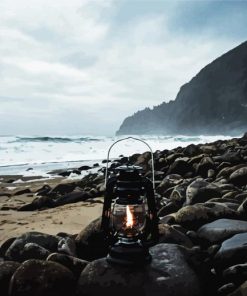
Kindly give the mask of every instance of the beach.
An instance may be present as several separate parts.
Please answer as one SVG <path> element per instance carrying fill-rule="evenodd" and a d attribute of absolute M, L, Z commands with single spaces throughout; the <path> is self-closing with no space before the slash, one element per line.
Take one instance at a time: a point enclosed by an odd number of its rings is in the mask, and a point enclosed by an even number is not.
<path fill-rule="evenodd" d="M 79 233 L 83 229 L 93 220 L 102 215 L 102 198 L 97 198 L 83 202 L 65 205 L 51 209 L 47 209 L 42 211 L 17 211 L 18 208 L 33 201 L 37 197 L 34 192 L 44 185 L 48 185 L 54 187 L 59 184 L 67 184 L 71 182 L 65 178 L 61 177 L 60 178 L 46 179 L 45 181 L 41 179 L 37 179 L 33 181 L 23 182 L 11 184 L 2 182 L 0 186 L 0 210 L 0 236 L 0 240 L 1 242 L 12 237 L 16 237 L 28 231 L 38 231 L 54 235 L 60 232 L 75 234 Z M 6 180 L 13 179 L 20 176 L 5 176 Z M 31 190 L 28 193 L 18 194 L 23 192 Z"/>

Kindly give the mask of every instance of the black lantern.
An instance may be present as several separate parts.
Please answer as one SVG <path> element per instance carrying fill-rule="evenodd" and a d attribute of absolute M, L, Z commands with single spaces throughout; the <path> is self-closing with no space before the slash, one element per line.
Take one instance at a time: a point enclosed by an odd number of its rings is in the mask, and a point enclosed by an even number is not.
<path fill-rule="evenodd" d="M 106 174 L 106 190 L 103 209 L 102 220 L 102 228 L 110 244 L 110 250 L 107 258 L 109 262 L 130 265 L 141 265 L 150 261 L 151 257 L 147 247 L 157 241 L 158 235 L 158 228 L 154 189 L 154 167 L 153 170 L 153 182 L 143 176 L 142 171 L 142 167 L 127 164 L 114 169 L 114 175 L 108 178 L 108 163 L 107 161 Z M 139 139 L 128 137 L 129 138 L 119 140 L 112 145 L 108 152 L 108 161 L 111 148 L 118 142 L 131 138 L 145 143 L 151 150 L 151 158 L 153 167 L 153 156 L 150 146 L 145 142 Z"/>

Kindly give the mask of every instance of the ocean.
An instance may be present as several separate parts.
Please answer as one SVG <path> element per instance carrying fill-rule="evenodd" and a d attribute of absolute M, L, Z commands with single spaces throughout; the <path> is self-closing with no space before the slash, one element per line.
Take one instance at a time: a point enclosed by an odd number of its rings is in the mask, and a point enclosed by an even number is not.
<path fill-rule="evenodd" d="M 106 159 L 109 147 L 116 141 L 125 137 L 86 136 L 65 136 L 61 137 L 47 136 L 0 136 L 0 175 L 19 175 L 30 176 L 34 175 L 47 176 L 47 172 L 52 170 L 74 168 L 84 165 L 92 166 L 95 163 L 101 163 L 103 159 Z M 150 145 L 153 151 L 159 150 L 170 149 L 180 146 L 184 147 L 190 144 L 208 143 L 220 139 L 230 139 L 230 137 L 220 135 L 214 136 L 194 136 L 196 137 L 178 135 L 178 136 L 143 136 L 134 136 L 145 141 Z M 131 139 L 120 142 L 112 148 L 110 158 L 117 158 L 121 155 L 127 156 L 136 153 L 141 153 L 148 150 L 146 146 L 142 143 Z"/>

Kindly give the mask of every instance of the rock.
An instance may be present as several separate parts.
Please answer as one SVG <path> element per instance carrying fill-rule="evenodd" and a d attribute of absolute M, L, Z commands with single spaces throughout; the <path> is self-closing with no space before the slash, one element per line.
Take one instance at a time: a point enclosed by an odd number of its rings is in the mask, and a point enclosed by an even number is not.
<path fill-rule="evenodd" d="M 246 219 L 247 207 L 247 199 L 245 199 L 242 204 L 241 204 L 237 210 L 240 215 Z"/>
<path fill-rule="evenodd" d="M 9 283 L 12 276 L 16 270 L 20 265 L 21 264 L 16 262 L 10 261 L 2 261 L 4 262 L 0 262 L 0 292 L 1 296 L 8 296 Z"/>
<path fill-rule="evenodd" d="M 226 240 L 222 243 L 221 247 L 215 256 L 215 265 L 218 270 L 223 270 L 228 267 L 241 263 L 245 263 L 247 259 L 247 232 L 243 233 L 237 234 L 230 238 Z"/>
<path fill-rule="evenodd" d="M 217 148 L 212 144 L 210 145 L 204 145 L 200 146 L 200 148 L 201 152 L 209 155 L 213 155 L 217 152 Z"/>
<path fill-rule="evenodd" d="M 243 193 L 238 194 L 234 196 L 234 199 L 242 203 L 247 197 L 247 192 L 243 192 Z"/>
<path fill-rule="evenodd" d="M 227 162 L 233 164 L 237 164 L 241 163 L 242 159 L 241 155 L 240 155 L 239 151 L 235 152 L 236 151 L 227 151 L 226 153 L 220 156 L 216 156 L 213 158 L 215 161 L 222 162 Z"/>
<path fill-rule="evenodd" d="M 230 295 L 228 294 L 236 289 L 236 286 L 232 283 L 228 283 L 220 287 L 217 291 L 217 295 L 220 295 L 218 296 L 223 295 L 221 296 L 226 295 Z"/>
<path fill-rule="evenodd" d="M 152 259 L 151 263 L 142 268 L 136 268 L 110 264 L 105 258 L 94 261 L 88 264 L 81 274 L 78 282 L 77 291 L 77 295 L 80 296 L 99 295 L 99 294 L 111 296 L 115 295 L 122 296 L 134 296 L 138 295 L 153 296 L 159 296 L 165 294 L 167 296 L 173 296 L 177 295 L 181 296 L 186 295 L 194 296 L 201 295 L 200 283 L 198 278 L 186 261 L 185 257 L 182 250 L 179 246 L 172 244 L 159 244 L 149 250 L 153 258 Z"/>
<path fill-rule="evenodd" d="M 188 185 L 183 183 L 183 184 L 176 185 L 173 190 L 170 196 L 170 200 L 174 202 L 175 204 L 182 205 L 186 200 L 186 190 Z"/>
<path fill-rule="evenodd" d="M 70 270 L 74 275 L 76 279 L 78 279 L 82 271 L 87 265 L 90 262 L 83 260 L 79 259 L 75 257 L 57 253 L 53 253 L 48 256 L 47 261 L 51 261 L 56 262 L 64 266 Z"/>
<path fill-rule="evenodd" d="M 245 296 L 247 292 L 247 282 L 246 280 L 243 284 L 234 291 L 231 293 L 227 295 L 229 296 Z"/>
<path fill-rule="evenodd" d="M 27 243 L 33 243 L 39 245 L 39 246 L 44 248 L 51 252 L 56 252 L 58 243 L 61 238 L 51 235 L 41 233 L 37 232 L 27 232 L 14 240 L 14 241 L 10 246 L 7 251 L 6 250 L 5 256 L 7 260 L 11 260 L 21 262 L 23 259 L 22 255 L 24 247 Z"/>
<path fill-rule="evenodd" d="M 66 254 L 72 256 L 76 256 L 76 245 L 74 239 L 73 239 L 69 237 L 63 237 L 58 243 L 58 247 L 57 245 L 58 252 Z"/>
<path fill-rule="evenodd" d="M 159 185 L 156 189 L 157 193 L 162 194 L 169 188 L 177 185 L 183 182 L 183 177 L 177 174 L 170 174 L 172 175 L 167 175 Z"/>
<path fill-rule="evenodd" d="M 163 217 L 169 214 L 176 212 L 178 210 L 179 210 L 180 207 L 174 203 L 173 202 L 169 202 L 169 203 L 161 208 L 158 212 L 158 217 Z"/>
<path fill-rule="evenodd" d="M 231 167 L 226 167 L 221 170 L 217 175 L 216 178 L 224 177 L 225 178 L 229 178 L 230 175 L 235 171 L 243 167 L 247 167 L 246 166 L 245 164 L 241 164 Z"/>
<path fill-rule="evenodd" d="M 186 204 L 188 205 L 192 205 L 198 203 L 204 202 L 210 199 L 215 198 L 221 197 L 220 188 L 214 184 L 206 182 L 207 181 L 201 180 L 196 180 L 190 184 L 187 188 L 186 193 Z"/>
<path fill-rule="evenodd" d="M 24 189 L 23 189 L 15 192 L 13 195 L 16 196 L 24 194 L 28 194 L 31 193 L 31 190 L 28 188 Z"/>
<path fill-rule="evenodd" d="M 70 174 L 73 172 L 69 171 L 61 171 L 63 172 L 59 172 L 58 175 L 61 176 L 65 177 L 70 176 Z"/>
<path fill-rule="evenodd" d="M 82 171 L 91 169 L 91 167 L 86 165 L 79 167 L 78 170 Z"/>
<path fill-rule="evenodd" d="M 20 252 L 19 257 L 19 261 L 23 262 L 24 261 L 29 259 L 33 259 L 46 260 L 46 259 L 50 254 L 50 252 L 46 249 L 42 247 L 37 244 L 33 243 L 27 243 L 26 245 L 25 243 L 23 250 Z"/>
<path fill-rule="evenodd" d="M 79 202 L 84 201 L 91 197 L 87 192 L 83 191 L 79 192 L 71 192 L 62 196 L 58 198 L 54 201 L 54 206 L 61 206 L 66 204 L 75 203 Z"/>
<path fill-rule="evenodd" d="M 188 145 L 188 146 L 184 148 L 183 153 L 184 155 L 189 156 L 191 157 L 196 155 L 200 153 L 200 150 L 198 146 L 194 144 L 192 144 Z"/>
<path fill-rule="evenodd" d="M 243 263 L 245 264 L 238 264 L 230 267 L 223 271 L 222 277 L 223 277 L 224 282 L 228 282 L 230 281 L 237 285 L 238 286 L 242 284 L 247 278 L 247 263 Z"/>
<path fill-rule="evenodd" d="M 44 209 L 51 208 L 55 207 L 55 201 L 50 198 L 52 197 L 46 196 L 40 196 L 42 197 L 35 198 L 31 203 L 27 204 L 24 205 L 18 208 L 18 211 L 32 211 Z"/>
<path fill-rule="evenodd" d="M 9 294 L 11 296 L 40 296 L 44 295 L 49 296 L 64 296 L 73 295 L 74 292 L 75 280 L 72 272 L 62 265 L 55 262 L 49 261 L 32 260 L 28 260 L 23 263 L 15 272 L 11 280 Z"/>
<path fill-rule="evenodd" d="M 108 252 L 108 246 L 105 240 L 105 236 L 101 229 L 101 218 L 98 218 L 90 223 L 89 225 L 78 234 L 75 240 L 76 242 L 78 256 L 79 258 L 91 261 L 92 260 L 106 256 Z"/>
<path fill-rule="evenodd" d="M 235 185 L 236 186 L 243 186 L 247 184 L 247 166 L 245 167 L 241 167 L 243 168 L 238 169 L 231 174 L 229 178 L 229 181 Z"/>
<path fill-rule="evenodd" d="M 12 237 L 14 238 L 10 238 L 3 242 L 0 248 L 0 257 L 4 257 L 6 252 L 13 242 L 15 241 L 16 237 Z"/>
<path fill-rule="evenodd" d="M 172 164 L 177 158 L 185 156 L 182 154 L 184 153 L 172 153 L 172 150 L 171 151 L 170 150 L 171 154 L 166 157 L 166 161 L 168 164 Z"/>
<path fill-rule="evenodd" d="M 176 159 L 170 166 L 167 173 L 170 174 L 178 174 L 182 176 L 186 174 L 188 172 L 192 170 L 192 166 L 186 161 L 182 159 Z"/>
<path fill-rule="evenodd" d="M 175 215 L 175 223 L 177 223 L 186 228 L 194 230 L 197 229 L 204 224 L 208 223 L 221 218 L 227 218 L 232 219 L 230 218 L 236 219 L 238 216 L 237 212 L 229 208 L 225 205 L 220 203 L 206 203 L 204 204 L 197 204 L 189 206 L 186 206 L 180 209 Z"/>
<path fill-rule="evenodd" d="M 205 157 L 203 158 L 202 158 L 200 162 L 197 166 L 196 171 L 197 174 L 205 178 L 206 178 L 208 174 L 208 170 L 213 170 L 215 169 L 215 165 L 214 162 L 211 157 Z"/>
<path fill-rule="evenodd" d="M 159 243 L 169 243 L 181 245 L 186 247 L 191 248 L 193 247 L 193 243 L 192 242 L 186 235 L 179 231 L 174 228 L 174 227 L 167 224 L 159 224 L 159 233 L 160 237 L 159 239 Z"/>
<path fill-rule="evenodd" d="M 227 239 L 236 234 L 240 233 L 247 232 L 247 223 L 246 221 L 227 219 L 219 219 L 217 220 L 212 222 L 204 225 L 198 229 L 197 233 L 199 237 L 205 240 L 211 244 L 213 244 L 221 242 Z"/>
<path fill-rule="evenodd" d="M 50 196 L 55 196 L 59 194 L 63 195 L 71 192 L 75 189 L 76 185 L 75 183 L 67 183 L 63 184 L 59 184 L 52 189 L 49 193 Z"/>
<path fill-rule="evenodd" d="M 40 196 L 44 196 L 48 194 L 48 192 L 52 191 L 51 190 L 51 187 L 49 185 L 45 185 L 43 186 L 36 191 L 36 195 Z"/>

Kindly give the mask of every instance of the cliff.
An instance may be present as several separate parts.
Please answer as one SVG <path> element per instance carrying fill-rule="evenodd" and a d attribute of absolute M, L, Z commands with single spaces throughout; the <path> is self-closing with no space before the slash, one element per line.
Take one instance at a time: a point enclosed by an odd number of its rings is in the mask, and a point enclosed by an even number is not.
<path fill-rule="evenodd" d="M 244 132 L 247 127 L 247 41 L 237 47 L 226 53 L 209 64 L 200 71 L 191 81 L 180 88 L 175 100 L 156 106 L 152 109 L 148 108 L 138 112 L 125 119 L 117 132 L 118 135 L 129 134 L 184 134 L 188 135 L 205 134 L 238 134 Z"/>

